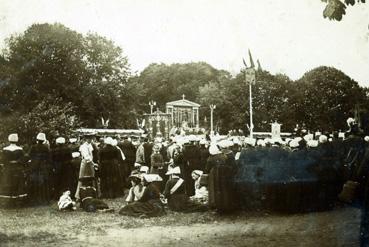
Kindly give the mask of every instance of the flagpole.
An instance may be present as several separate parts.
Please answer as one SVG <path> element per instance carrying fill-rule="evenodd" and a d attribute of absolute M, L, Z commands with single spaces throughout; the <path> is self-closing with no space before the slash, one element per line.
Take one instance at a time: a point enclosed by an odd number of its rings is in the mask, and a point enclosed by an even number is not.
<path fill-rule="evenodd" d="M 249 83 L 249 104 L 250 120 L 250 124 L 249 128 L 250 132 L 250 138 L 253 138 L 253 126 L 254 128 L 253 121 L 253 116 L 252 97 L 252 84 L 256 82 L 255 67 L 250 50 L 248 50 L 249 57 L 250 61 L 250 67 L 248 67 L 244 59 L 243 60 L 245 67 L 246 67 L 245 72 L 245 77 L 246 83 Z"/>
<path fill-rule="evenodd" d="M 252 84 L 250 81 L 249 86 L 249 103 L 250 119 L 250 138 L 253 138 L 253 116 L 252 99 Z"/>

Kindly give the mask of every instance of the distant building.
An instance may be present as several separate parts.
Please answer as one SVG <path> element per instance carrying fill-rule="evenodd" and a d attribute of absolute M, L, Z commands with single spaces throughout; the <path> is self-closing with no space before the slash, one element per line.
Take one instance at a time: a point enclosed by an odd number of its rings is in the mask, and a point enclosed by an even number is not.
<path fill-rule="evenodd" d="M 179 128 L 199 128 L 199 111 L 200 105 L 194 102 L 185 99 L 185 95 L 183 95 L 181 100 L 174 101 L 166 103 L 166 114 L 170 114 L 171 126 Z"/>

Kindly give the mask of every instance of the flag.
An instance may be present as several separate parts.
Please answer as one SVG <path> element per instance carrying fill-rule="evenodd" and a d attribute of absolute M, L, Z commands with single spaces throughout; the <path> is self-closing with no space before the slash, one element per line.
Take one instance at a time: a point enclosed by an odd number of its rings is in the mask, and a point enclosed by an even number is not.
<path fill-rule="evenodd" d="M 243 57 L 243 62 L 246 68 L 248 67 L 246 62 Z"/>
<path fill-rule="evenodd" d="M 255 64 L 254 64 L 250 50 L 249 48 L 248 53 L 249 53 L 250 65 L 251 63 L 250 67 L 253 68 L 255 67 Z"/>
<path fill-rule="evenodd" d="M 260 71 L 262 70 L 261 63 L 260 65 L 259 59 L 257 59 L 257 63 L 258 67 L 257 70 Z"/>

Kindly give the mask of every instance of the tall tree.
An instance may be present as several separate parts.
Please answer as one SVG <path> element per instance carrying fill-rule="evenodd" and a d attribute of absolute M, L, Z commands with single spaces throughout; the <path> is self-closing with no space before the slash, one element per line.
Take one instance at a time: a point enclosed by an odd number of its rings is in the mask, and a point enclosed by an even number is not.
<path fill-rule="evenodd" d="M 68 105 L 70 110 L 77 116 L 86 127 L 98 127 L 100 117 L 110 118 L 112 127 L 130 127 L 129 115 L 133 106 L 131 102 L 132 94 L 128 91 L 133 88 L 127 84 L 130 74 L 128 61 L 122 50 L 111 41 L 96 34 L 91 33 L 84 36 L 60 24 L 34 24 L 23 33 L 11 36 L 7 41 L 6 48 L 0 57 L 0 92 L 2 96 L 0 103 L 0 121 L 9 118 L 16 114 L 20 116 L 28 114 L 44 103 L 52 108 L 60 105 Z M 55 106 L 56 101 L 44 101 L 51 98 L 59 100 Z M 33 126 L 33 131 L 37 131 L 37 126 Z"/>
<path fill-rule="evenodd" d="M 305 73 L 301 79 L 297 81 L 297 86 L 301 91 L 298 104 L 298 112 L 296 121 L 300 123 L 305 123 L 308 128 L 324 130 L 328 131 L 342 129 L 346 129 L 346 118 L 354 116 L 354 110 L 358 105 L 362 105 L 367 99 L 364 89 L 360 87 L 358 83 L 346 75 L 341 71 L 331 67 L 322 66 Z"/>

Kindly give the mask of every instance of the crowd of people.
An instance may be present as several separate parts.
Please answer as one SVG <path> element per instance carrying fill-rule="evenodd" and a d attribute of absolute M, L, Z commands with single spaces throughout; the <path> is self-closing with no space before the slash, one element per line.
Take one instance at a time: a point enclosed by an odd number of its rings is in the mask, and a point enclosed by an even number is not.
<path fill-rule="evenodd" d="M 145 215 L 156 215 L 164 212 L 165 203 L 171 209 L 177 211 L 206 210 L 208 206 L 207 176 L 205 171 L 209 153 L 208 143 L 205 139 L 200 141 L 194 136 L 172 136 L 168 142 L 160 137 L 151 142 L 146 136 L 141 136 L 141 143 L 133 142 L 129 136 L 103 137 L 98 138 L 94 133 L 86 134 L 79 139 L 59 137 L 51 143 L 43 132 L 36 135 L 36 142 L 27 151 L 18 145 L 18 135 L 14 133 L 8 136 L 9 145 L 1 149 L 0 164 L 0 202 L 2 206 L 31 205 L 48 205 L 51 201 L 59 200 L 58 204 L 61 209 L 75 209 L 78 202 L 86 211 L 94 211 L 109 208 L 102 199 L 109 198 L 125 197 L 127 205 L 120 210 L 120 214 Z M 155 205 L 162 210 L 155 210 L 147 205 Z M 147 209 L 152 209 L 155 213 L 151 212 Z"/>
<path fill-rule="evenodd" d="M 273 150 L 284 150 L 291 154 L 299 150 L 324 147 L 334 151 L 333 155 L 342 157 L 343 176 L 345 180 L 356 181 L 364 185 L 367 168 L 360 163 L 369 163 L 369 153 L 365 153 L 369 137 L 362 136 L 350 120 L 350 131 L 346 133 L 346 141 L 336 133 L 325 135 L 318 133 L 313 134 L 305 131 L 299 136 L 288 138 L 263 138 L 255 139 L 247 137 L 230 135 L 224 136 L 215 135 L 211 136 L 204 135 L 198 136 L 181 133 L 172 134 L 166 140 L 160 135 L 151 140 L 145 135 L 141 136 L 139 142 L 133 142 L 130 136 L 113 136 L 98 137 L 93 132 L 77 138 L 59 137 L 50 142 L 44 133 L 39 133 L 34 144 L 27 151 L 18 145 L 18 136 L 15 132 L 8 137 L 9 145 L 1 149 L 0 162 L 0 202 L 2 206 L 31 205 L 46 205 L 56 200 L 60 209 L 76 209 L 77 204 L 86 211 L 109 210 L 109 206 L 104 202 L 104 198 L 113 198 L 124 197 L 126 202 L 119 210 L 119 214 L 135 216 L 157 216 L 164 213 L 166 207 L 175 211 L 190 212 L 214 208 L 220 211 L 231 211 L 240 206 L 234 187 L 235 178 L 240 171 L 240 162 L 250 162 L 247 156 L 250 150 L 265 150 L 270 153 L 281 154 Z M 344 165 L 350 165 L 348 169 L 344 169 Z M 365 191 L 365 185 L 360 189 Z"/>

